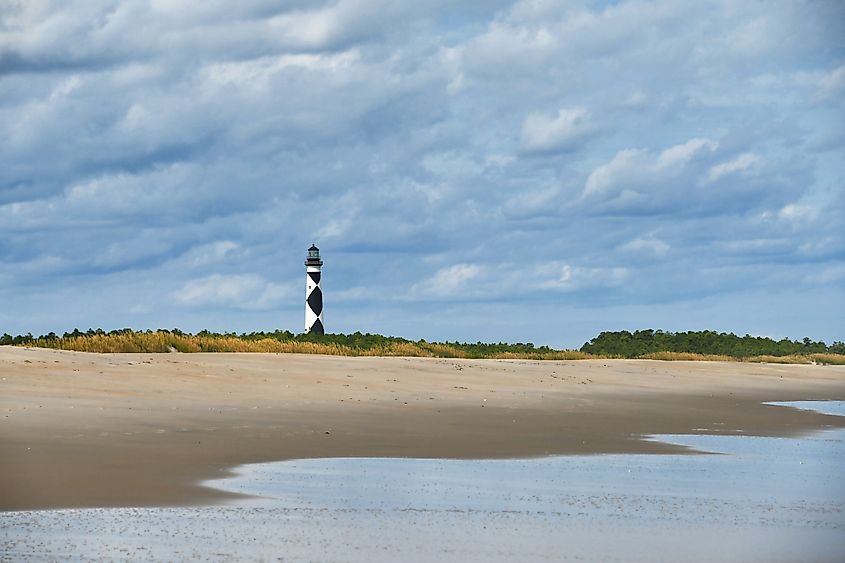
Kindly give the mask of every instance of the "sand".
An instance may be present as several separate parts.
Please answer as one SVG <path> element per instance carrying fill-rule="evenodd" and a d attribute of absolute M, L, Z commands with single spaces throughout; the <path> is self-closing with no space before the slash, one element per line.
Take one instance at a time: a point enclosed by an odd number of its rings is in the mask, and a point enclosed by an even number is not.
<path fill-rule="evenodd" d="M 94 354 L 0 346 L 0 510 L 119 506 L 183 506 L 224 501 L 232 495 L 197 485 L 198 481 L 219 478 L 240 464 L 302 458 L 343 457 L 437 457 L 471 459 L 602 453 L 678 453 L 682 447 L 642 439 L 652 434 L 740 434 L 764 436 L 796 436 L 829 427 L 844 427 L 843 418 L 767 404 L 763 401 L 845 400 L 845 367 L 698 362 L 603 360 L 547 362 L 511 360 L 453 360 L 418 358 L 361 358 L 266 354 Z"/>

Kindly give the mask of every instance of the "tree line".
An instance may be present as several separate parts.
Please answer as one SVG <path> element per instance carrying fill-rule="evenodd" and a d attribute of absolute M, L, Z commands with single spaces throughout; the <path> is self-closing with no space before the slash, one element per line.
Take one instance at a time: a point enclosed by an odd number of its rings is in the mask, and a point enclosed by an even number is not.
<path fill-rule="evenodd" d="M 39 336 L 29 334 L 13 336 L 7 333 L 0 336 L 0 345 L 11 345 L 41 347 L 82 351 L 125 352 L 165 352 L 171 350 L 182 352 L 257 351 L 292 351 L 348 355 L 402 355 L 473 358 L 514 357 L 535 357 L 539 359 L 566 359 L 584 356 L 579 352 L 553 350 L 547 346 L 536 346 L 532 343 L 430 342 L 423 340 L 414 341 L 400 337 L 358 332 L 348 334 L 338 333 L 323 334 L 307 333 L 295 334 L 287 330 L 248 332 L 216 332 L 202 330 L 193 335 L 177 328 L 139 331 L 125 328 L 106 332 L 101 329 L 75 330 L 59 335 L 53 332 Z"/>
<path fill-rule="evenodd" d="M 745 358 L 756 356 L 773 356 L 777 357 L 825 353 L 836 354 L 845 354 L 845 343 L 836 341 L 829 345 L 822 341 L 813 341 L 808 336 L 799 341 L 786 338 L 776 340 L 766 337 L 746 335 L 741 337 L 733 333 L 706 331 L 672 332 L 648 329 L 631 332 L 627 331 L 617 331 L 603 332 L 583 345 L 580 350 L 585 353 L 626 358 L 634 358 L 661 352 L 687 353 Z"/>
<path fill-rule="evenodd" d="M 813 354 L 845 354 L 845 343 L 837 340 L 830 345 L 806 337 L 800 341 L 787 339 L 775 340 L 770 338 L 711 331 L 670 332 L 661 330 L 615 331 L 603 332 L 583 345 L 579 351 L 558 350 L 545 346 L 536 346 L 532 343 L 438 342 L 414 341 L 400 337 L 358 332 L 325 334 L 302 333 L 298 334 L 285 330 L 236 333 L 202 330 L 195 334 L 187 333 L 176 328 L 138 331 L 125 328 L 107 332 L 101 329 L 75 330 L 59 335 L 53 332 L 40 336 L 3 334 L 0 338 L 0 345 L 33 346 L 86 351 L 131 351 L 158 352 L 173 349 L 186 352 L 205 351 L 264 351 L 297 350 L 332 353 L 339 351 L 355 355 L 373 355 L 383 353 L 390 355 L 427 355 L 445 357 L 496 358 L 574 359 L 587 356 L 634 358 L 663 353 L 682 353 L 735 358 L 806 356 Z"/>

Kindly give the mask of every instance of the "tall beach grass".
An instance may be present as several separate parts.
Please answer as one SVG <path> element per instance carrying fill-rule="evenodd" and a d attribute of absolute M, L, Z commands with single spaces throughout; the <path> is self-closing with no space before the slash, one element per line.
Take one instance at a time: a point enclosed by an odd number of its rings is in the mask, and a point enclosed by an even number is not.
<path fill-rule="evenodd" d="M 109 333 L 81 333 L 70 336 L 45 336 L 30 338 L 18 345 L 93 353 L 248 352 L 309 354 L 343 356 L 382 356 L 550 360 L 618 359 L 620 356 L 596 355 L 574 350 L 555 350 L 545 347 L 535 348 L 531 345 L 434 343 L 421 340 L 416 342 L 397 338 L 382 337 L 377 335 L 359 335 L 336 342 L 338 335 L 327 335 L 326 340 L 297 337 L 287 333 L 282 336 L 270 334 L 246 335 L 202 333 L 196 335 L 166 330 L 135 332 L 128 329 Z M 845 365 L 845 354 L 817 353 L 782 355 L 761 355 L 745 357 L 684 352 L 661 351 L 640 355 L 637 359 L 668 361 L 713 361 L 792 364 Z"/>
<path fill-rule="evenodd" d="M 320 342 L 289 339 L 263 338 L 257 339 L 234 336 L 206 336 L 174 333 L 167 331 L 145 332 L 126 332 L 122 333 L 88 334 L 71 337 L 39 337 L 26 342 L 27 346 L 85 352 L 105 353 L 232 352 L 293 353 L 345 356 L 394 356 L 417 357 L 468 358 L 558 359 L 580 359 L 593 356 L 575 351 L 542 351 L 527 353 L 506 352 L 493 354 L 471 353 L 455 344 L 402 341 L 391 341 L 369 345 L 355 346 L 344 345 L 332 342 Z"/>
<path fill-rule="evenodd" d="M 760 355 L 745 357 L 736 357 L 724 355 L 703 354 L 682 352 L 671 352 L 667 351 L 647 354 L 639 356 L 638 359 L 645 359 L 665 361 L 715 361 L 761 363 L 794 364 L 837 365 L 845 365 L 845 355 L 826 353 L 794 354 L 782 356 L 768 355 Z"/>

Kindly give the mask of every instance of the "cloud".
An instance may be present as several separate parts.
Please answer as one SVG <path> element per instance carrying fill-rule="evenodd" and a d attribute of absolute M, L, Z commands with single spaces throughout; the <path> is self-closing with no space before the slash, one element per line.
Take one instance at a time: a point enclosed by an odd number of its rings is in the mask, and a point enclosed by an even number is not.
<path fill-rule="evenodd" d="M 271 308 L 278 305 L 280 301 L 293 297 L 293 288 L 289 285 L 285 285 L 269 282 L 261 276 L 254 274 L 226 275 L 214 274 L 210 276 L 190 280 L 183 284 L 181 288 L 173 293 L 173 299 L 178 304 L 195 307 L 215 307 L 249 309 L 262 309 Z"/>
<path fill-rule="evenodd" d="M 669 170 L 672 171 L 684 166 L 700 153 L 713 152 L 719 144 L 709 139 L 697 138 L 693 138 L 684 143 L 667 148 L 659 154 L 653 167 L 657 171 Z"/>
<path fill-rule="evenodd" d="M 662 240 L 650 236 L 648 237 L 638 237 L 620 246 L 619 249 L 624 252 L 638 254 L 648 254 L 656 256 L 664 256 L 672 247 Z"/>
<path fill-rule="evenodd" d="M 579 107 L 572 108 L 561 108 L 554 117 L 539 113 L 530 113 L 523 122 L 521 134 L 521 142 L 524 149 L 529 152 L 547 152 L 571 149 L 575 147 L 577 143 L 593 132 L 594 128 L 590 120 L 590 114 L 585 108 Z"/>
<path fill-rule="evenodd" d="M 579 200 L 580 205 L 589 207 L 593 212 L 643 214 L 719 214 L 728 209 L 747 211 L 751 209 L 784 204 L 794 190 L 794 184 L 803 172 L 786 167 L 779 173 L 770 170 L 767 175 L 763 167 L 764 159 L 751 152 L 736 153 L 733 147 L 708 138 L 694 138 L 656 152 L 646 149 L 625 149 L 618 152 L 608 161 L 594 168 L 587 177 Z"/>
<path fill-rule="evenodd" d="M 482 267 L 472 264 L 456 264 L 441 269 L 427 279 L 411 287 L 411 294 L 439 298 L 449 297 L 454 298 L 473 295 L 475 291 L 468 287 L 472 281 L 480 276 L 484 271 Z"/>
<path fill-rule="evenodd" d="M 560 206 L 558 202 L 560 198 L 560 189 L 556 186 L 547 187 L 547 188 L 522 192 L 506 201 L 502 208 L 504 216 L 510 219 L 527 219 L 546 216 L 553 216 L 559 213 Z"/>
<path fill-rule="evenodd" d="M 539 270 L 538 274 L 541 278 L 536 284 L 537 288 L 564 291 L 573 291 L 587 289 L 594 289 L 598 287 L 615 287 L 624 283 L 630 275 L 629 270 L 623 267 L 595 268 L 590 267 L 574 266 L 567 264 L 550 263 Z"/>
<path fill-rule="evenodd" d="M 69 1 L 2 2 L 0 30 L 0 298 L 5 331 L 50 331 L 67 322 L 116 328 L 135 324 L 221 329 L 300 328 L 302 299 L 301 281 L 303 252 L 314 241 L 322 250 L 329 328 L 391 332 L 431 330 L 418 336 L 554 341 L 555 335 L 597 327 L 576 317 L 580 306 L 612 325 L 615 312 L 662 310 L 683 316 L 700 307 L 806 294 L 809 289 L 836 302 L 836 276 L 807 277 L 806 272 L 838 271 L 845 253 L 841 111 L 843 58 L 832 46 L 845 34 L 839 3 L 679 3 L 667 0 L 605 2 L 514 0 L 398 4 L 380 0 L 247 0 L 240 2 Z M 819 326 L 823 338 L 834 325 L 793 296 L 785 308 L 806 313 L 794 326 Z M 434 320 L 472 309 L 485 310 L 486 319 L 469 315 L 448 328 Z M 757 325 L 785 334 L 793 321 L 770 319 Z"/>
<path fill-rule="evenodd" d="M 750 172 L 763 161 L 762 159 L 752 153 L 742 153 L 730 161 L 711 166 L 708 177 L 708 181 L 713 182 L 724 176 L 736 173 L 741 173 L 746 174 Z"/>
<path fill-rule="evenodd" d="M 718 143 L 708 139 L 694 138 L 683 143 L 672 146 L 655 155 L 645 149 L 625 149 L 620 151 L 608 162 L 599 166 L 589 174 L 585 183 L 582 197 L 606 197 L 621 193 L 633 194 L 637 191 L 654 190 L 659 184 L 678 177 L 685 172 L 688 165 L 697 157 L 703 154 L 711 153 L 718 147 Z"/>
<path fill-rule="evenodd" d="M 0 38 L 0 69 L 8 72 L 112 67 L 126 60 L 167 58 L 197 61 L 205 57 L 243 59 L 270 52 L 325 52 L 340 51 L 362 42 L 372 41 L 401 28 L 406 11 L 400 10 L 392 3 L 379 0 L 341 0 L 334 2 L 244 2 L 235 7 L 210 2 L 208 7 L 187 9 L 180 3 L 130 1 L 124 2 L 109 1 L 92 3 L 41 2 L 14 3 L 8 7 L 7 24 Z"/>
<path fill-rule="evenodd" d="M 197 246 L 191 249 L 180 258 L 181 261 L 191 267 L 201 267 L 215 264 L 230 258 L 237 254 L 243 248 L 239 243 L 229 240 L 221 240 Z"/>
<path fill-rule="evenodd" d="M 779 218 L 796 222 L 811 222 L 817 219 L 821 211 L 815 206 L 806 204 L 790 203 L 781 208 L 777 215 Z"/>
<path fill-rule="evenodd" d="M 626 149 L 619 152 L 608 162 L 599 166 L 589 174 L 585 183 L 583 197 L 604 194 L 611 190 L 622 178 L 629 177 L 629 173 L 634 174 L 648 167 L 643 151 L 635 149 Z"/>

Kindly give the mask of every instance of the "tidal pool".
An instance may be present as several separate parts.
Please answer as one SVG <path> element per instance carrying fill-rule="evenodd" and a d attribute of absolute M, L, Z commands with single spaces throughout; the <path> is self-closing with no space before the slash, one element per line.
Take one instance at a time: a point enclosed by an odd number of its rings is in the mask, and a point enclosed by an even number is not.
<path fill-rule="evenodd" d="M 681 444 L 714 455 L 620 455 L 564 456 L 524 460 L 458 460 L 353 458 L 304 460 L 251 465 L 239 468 L 235 477 L 206 483 L 210 486 L 254 496 L 224 506 L 187 508 L 50 510 L 1 514 L 3 557 L 10 560 L 175 559 L 322 561 L 543 560 L 660 561 L 842 561 L 845 557 L 845 430 L 827 430 L 805 438 L 764 438 L 741 436 L 656 436 L 652 439 Z M 819 404 L 788 404 L 845 416 L 845 402 Z"/>

